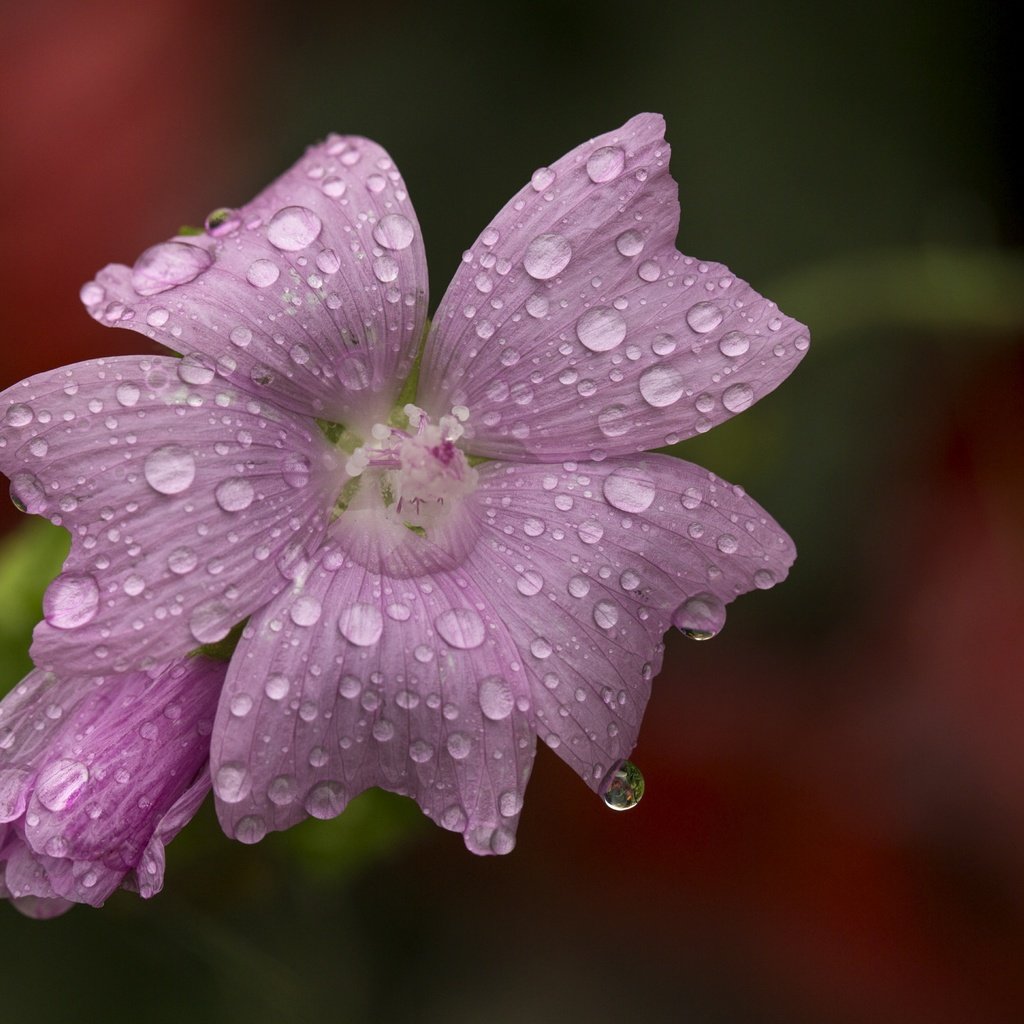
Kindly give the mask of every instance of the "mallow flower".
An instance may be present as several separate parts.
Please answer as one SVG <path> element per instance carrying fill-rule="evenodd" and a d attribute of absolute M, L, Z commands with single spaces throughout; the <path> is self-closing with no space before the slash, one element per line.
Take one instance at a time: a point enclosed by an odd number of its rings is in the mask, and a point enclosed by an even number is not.
<path fill-rule="evenodd" d="M 79 902 L 99 907 L 119 885 L 148 898 L 162 889 L 166 845 L 192 817 L 209 791 L 209 739 L 227 663 L 200 656 L 182 659 L 157 669 L 113 676 L 64 678 L 36 668 L 0 702 L 0 894 L 29 916 L 53 917 Z"/>
<path fill-rule="evenodd" d="M 640 778 L 628 762 L 670 624 L 698 637 L 717 633 L 733 597 L 783 580 L 795 555 L 791 540 L 743 490 L 692 464 L 648 451 L 699 433 L 750 407 L 787 377 L 808 347 L 807 331 L 722 266 L 684 256 L 674 247 L 680 212 L 660 115 L 643 114 L 538 169 L 469 247 L 430 324 L 423 238 L 404 183 L 387 152 L 366 138 L 330 136 L 246 206 L 212 212 L 203 231 L 154 245 L 129 266 L 109 265 L 81 290 L 84 304 L 99 322 L 142 332 L 180 355 L 97 359 L 31 378 L 4 392 L 0 461 L 20 505 L 68 527 L 74 543 L 62 573 L 49 587 L 32 651 L 38 665 L 63 675 L 137 671 L 222 639 L 242 622 L 211 739 L 211 766 L 219 816 L 227 833 L 248 842 L 307 817 L 332 817 L 367 786 L 403 793 L 478 854 L 510 851 L 538 736 L 615 807 L 636 801 Z"/>

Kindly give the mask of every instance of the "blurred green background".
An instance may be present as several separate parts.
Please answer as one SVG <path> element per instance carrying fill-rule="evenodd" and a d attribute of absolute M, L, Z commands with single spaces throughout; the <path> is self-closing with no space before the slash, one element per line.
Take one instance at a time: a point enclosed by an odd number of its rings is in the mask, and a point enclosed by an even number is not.
<path fill-rule="evenodd" d="M 388 148 L 408 182 L 426 238 L 435 306 L 464 248 L 532 170 L 643 109 L 666 114 L 683 209 L 679 245 L 687 254 L 724 262 L 812 329 L 812 350 L 793 378 L 755 408 L 679 451 L 747 488 L 794 536 L 801 556 L 784 587 L 734 604 L 727 630 L 709 645 L 672 636 L 634 759 L 648 778 L 642 806 L 614 816 L 552 755 L 539 753 L 514 854 L 479 861 L 400 798 L 370 792 L 333 823 L 313 822 L 248 848 L 221 837 L 209 808 L 170 848 L 166 891 L 148 904 L 126 894 L 45 924 L 0 905 L 0 1014 L 9 1021 L 207 1021 L 500 1022 L 1019 1022 L 1024 1016 L 1024 472 L 1022 211 L 1009 143 L 1017 127 L 1009 5 L 907 2 L 826 5 L 763 3 L 445 5 L 91 0 L 5 6 L 0 53 L 0 221 L 2 386 L 55 365 L 143 346 L 139 335 L 102 330 L 81 311 L 76 291 L 104 262 L 125 260 L 220 205 L 241 204 L 329 130 L 370 135 Z M 62 535 L 9 509 L 0 560 L 0 691 L 19 679 L 42 588 L 62 558 Z"/>

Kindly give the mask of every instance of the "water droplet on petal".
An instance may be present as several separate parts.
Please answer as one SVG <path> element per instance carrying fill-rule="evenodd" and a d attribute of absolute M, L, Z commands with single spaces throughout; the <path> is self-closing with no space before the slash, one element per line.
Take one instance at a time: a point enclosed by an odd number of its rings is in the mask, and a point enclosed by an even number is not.
<path fill-rule="evenodd" d="M 288 695 L 290 687 L 290 682 L 286 676 L 279 674 L 272 674 L 267 677 L 264 686 L 264 692 L 269 699 L 277 701 L 281 700 Z"/>
<path fill-rule="evenodd" d="M 119 385 L 116 389 L 115 396 L 119 404 L 128 408 L 135 406 L 140 398 L 141 393 L 139 388 L 134 384 L 126 382 Z"/>
<path fill-rule="evenodd" d="M 627 433 L 630 427 L 629 410 L 623 404 L 614 404 L 603 409 L 598 415 L 597 420 L 599 428 L 606 437 L 617 437 Z"/>
<path fill-rule="evenodd" d="M 744 355 L 749 349 L 749 340 L 747 336 L 737 331 L 730 331 L 721 338 L 718 344 L 719 349 L 723 355 L 730 358 L 734 358 Z"/>
<path fill-rule="evenodd" d="M 564 236 L 552 233 L 538 235 L 528 244 L 523 261 L 524 268 L 531 277 L 537 280 L 548 280 L 555 277 L 569 264 L 572 254 L 571 244 Z"/>
<path fill-rule="evenodd" d="M 89 780 L 89 772 L 86 766 L 80 762 L 69 759 L 62 759 L 46 767 L 40 774 L 36 783 L 35 794 L 41 805 L 51 812 L 60 812 L 67 808 Z"/>
<path fill-rule="evenodd" d="M 555 181 L 555 174 L 549 167 L 541 167 L 534 171 L 531 177 L 531 185 L 536 192 L 543 192 Z"/>
<path fill-rule="evenodd" d="M 218 797 L 226 803 L 238 803 L 245 799 L 250 793 L 252 784 L 250 776 L 245 764 L 228 762 L 219 767 L 214 777 L 214 789 Z"/>
<path fill-rule="evenodd" d="M 600 523 L 593 520 L 585 520 L 577 529 L 578 536 L 581 541 L 586 544 L 596 544 L 602 539 L 604 532 L 603 528 Z"/>
<path fill-rule="evenodd" d="M 383 631 L 383 617 L 377 606 L 364 602 L 356 602 L 343 610 L 338 621 L 338 627 L 341 634 L 355 646 L 371 646 L 378 641 Z"/>
<path fill-rule="evenodd" d="M 205 220 L 204 225 L 206 232 L 214 237 L 221 237 L 231 234 L 241 226 L 241 219 L 235 210 L 225 207 L 221 207 L 211 212 Z"/>
<path fill-rule="evenodd" d="M 280 275 L 280 269 L 275 263 L 267 259 L 256 259 L 249 267 L 246 273 L 247 281 L 255 287 L 264 288 L 273 285 L 278 279 Z"/>
<path fill-rule="evenodd" d="M 658 281 L 661 276 L 661 269 L 659 265 L 652 260 L 646 260 L 638 267 L 637 272 L 638 276 L 646 282 L 651 283 Z"/>
<path fill-rule="evenodd" d="M 198 556 L 192 549 L 185 547 L 180 547 L 175 549 L 168 555 L 167 564 L 169 569 L 177 575 L 182 575 L 186 574 L 194 569 L 198 563 Z"/>
<path fill-rule="evenodd" d="M 17 403 L 10 406 L 5 415 L 6 422 L 10 425 L 16 428 L 21 428 L 31 423 L 34 418 L 34 413 L 30 406 L 23 404 Z"/>
<path fill-rule="evenodd" d="M 98 583 L 91 574 L 66 573 L 58 576 L 50 585 L 43 596 L 43 608 L 45 619 L 52 627 L 65 630 L 78 628 L 90 622 L 96 615 L 99 605 L 100 595 Z"/>
<path fill-rule="evenodd" d="M 645 786 L 643 775 L 631 761 L 623 761 L 610 775 L 602 788 L 602 797 L 607 806 L 616 811 L 622 811 L 634 808 L 643 797 Z"/>
<path fill-rule="evenodd" d="M 322 221 L 313 211 L 301 206 L 289 206 L 281 209 L 271 219 L 267 228 L 267 239 L 277 249 L 288 252 L 298 252 L 310 245 L 319 235 L 322 229 Z"/>
<path fill-rule="evenodd" d="M 211 255 L 203 248 L 184 242 L 171 241 L 156 245 L 144 251 L 137 259 L 131 272 L 132 287 L 139 295 L 152 296 L 190 282 L 210 267 L 213 261 Z"/>
<path fill-rule="evenodd" d="M 402 214 L 388 214 L 381 218 L 374 227 L 372 233 L 374 240 L 384 248 L 395 251 L 404 250 L 410 246 L 415 236 L 415 230 L 410 220 Z"/>
<path fill-rule="evenodd" d="M 221 482 L 215 489 L 215 496 L 217 503 L 224 511 L 231 512 L 241 511 L 249 507 L 254 499 L 255 493 L 253 485 L 246 479 L 239 477 L 234 477 Z"/>
<path fill-rule="evenodd" d="M 655 483 L 647 473 L 636 467 L 624 467 L 615 470 L 605 478 L 603 485 L 603 493 L 606 500 L 614 507 L 625 512 L 634 513 L 643 511 L 650 507 L 654 500 L 656 493 Z"/>
<path fill-rule="evenodd" d="M 304 801 L 304 808 L 310 816 L 322 820 L 327 820 L 338 816 L 344 808 L 347 802 L 347 796 L 343 785 L 336 781 L 325 781 L 315 786 L 309 790 Z"/>
<path fill-rule="evenodd" d="M 638 230 L 630 229 L 621 233 L 616 239 L 616 247 L 619 253 L 624 256 L 631 257 L 638 255 L 644 248 L 644 241 L 642 236 Z"/>
<path fill-rule="evenodd" d="M 161 494 L 170 495 L 181 493 L 191 485 L 194 479 L 196 470 L 194 456 L 180 445 L 169 445 L 155 449 L 146 458 L 143 471 L 147 481 L 152 488 Z"/>
<path fill-rule="evenodd" d="M 678 401 L 685 391 L 685 382 L 682 374 L 675 367 L 666 365 L 654 365 L 645 370 L 639 377 L 639 388 L 642 396 L 649 405 L 656 408 L 663 408 L 671 405 Z"/>
<path fill-rule="evenodd" d="M 707 333 L 719 326 L 724 318 L 724 313 L 719 307 L 710 302 L 698 302 L 687 311 L 685 318 L 689 327 L 696 333 Z"/>
<path fill-rule="evenodd" d="M 229 617 L 227 608 L 221 599 L 213 598 L 199 604 L 193 609 L 189 622 L 189 629 L 195 639 L 201 644 L 208 644 L 215 643 L 223 639 L 229 633 L 233 623 Z"/>
<path fill-rule="evenodd" d="M 463 650 L 474 649 L 483 643 L 485 636 L 485 627 L 481 617 L 471 608 L 453 608 L 441 613 L 435 620 L 435 627 L 443 639 L 451 646 Z"/>
<path fill-rule="evenodd" d="M 265 821 L 260 815 L 246 815 L 237 822 L 234 828 L 234 837 L 241 842 L 247 844 L 255 844 L 264 838 L 267 832 L 267 826 Z"/>
<path fill-rule="evenodd" d="M 535 570 L 529 569 L 524 571 L 517 581 L 517 590 L 524 596 L 533 596 L 540 592 L 544 584 L 544 580 L 540 573 Z"/>
<path fill-rule="evenodd" d="M 372 266 L 374 275 L 381 283 L 389 283 L 397 279 L 399 272 L 399 266 L 397 261 L 392 256 L 384 255 L 374 260 Z"/>
<path fill-rule="evenodd" d="M 506 680 L 499 676 L 490 676 L 483 679 L 479 685 L 478 696 L 481 710 L 485 717 L 493 721 L 499 721 L 508 717 L 514 708 L 514 698 L 510 687 Z M 451 752 L 451 740 L 450 736 L 449 741 L 449 751 Z"/>
<path fill-rule="evenodd" d="M 737 539 L 733 534 L 725 533 L 719 536 L 716 543 L 718 548 L 722 553 L 727 554 L 735 553 L 738 548 L 738 543 Z"/>
<path fill-rule="evenodd" d="M 289 613 L 292 620 L 296 625 L 307 627 L 313 625 L 319 620 L 321 613 L 321 602 L 311 595 L 300 595 L 290 609 Z"/>
<path fill-rule="evenodd" d="M 672 624 L 689 638 L 696 640 L 706 640 L 715 636 L 725 626 L 726 610 L 724 604 L 711 593 L 702 593 L 688 599 L 676 609 L 672 616 Z"/>
<path fill-rule="evenodd" d="M 576 334 L 582 344 L 591 351 L 598 352 L 608 351 L 619 345 L 625 337 L 627 332 L 626 322 L 621 313 L 611 307 L 598 307 L 590 310 L 581 316 L 576 325 Z"/>
<path fill-rule="evenodd" d="M 753 577 L 755 585 L 758 589 L 769 589 L 775 585 L 776 581 L 775 575 L 769 570 L 762 569 L 755 572 Z"/>
<path fill-rule="evenodd" d="M 754 403 L 754 393 L 751 385 L 744 383 L 736 383 L 727 388 L 722 395 L 722 403 L 730 412 L 737 413 L 743 411 Z"/>
<path fill-rule="evenodd" d="M 586 167 L 589 178 L 595 183 L 602 183 L 612 180 L 622 172 L 625 162 L 625 153 L 620 147 L 611 146 L 597 149 L 587 160 Z"/>
<path fill-rule="evenodd" d="M 606 629 L 612 628 L 617 624 L 619 613 L 619 608 L 614 601 L 606 600 L 597 601 L 593 611 L 593 618 L 595 623 L 599 628 Z"/>

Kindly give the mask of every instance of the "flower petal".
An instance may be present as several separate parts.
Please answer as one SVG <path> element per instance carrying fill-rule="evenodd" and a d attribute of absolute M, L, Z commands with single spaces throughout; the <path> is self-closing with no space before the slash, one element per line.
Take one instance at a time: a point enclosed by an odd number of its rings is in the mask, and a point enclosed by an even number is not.
<path fill-rule="evenodd" d="M 490 463 L 479 467 L 479 497 L 485 524 L 484 537 L 462 569 L 479 584 L 515 642 L 529 682 L 536 732 L 596 790 L 634 746 L 653 677 L 659 670 L 663 651 L 662 636 L 672 622 L 695 633 L 714 633 L 724 622 L 724 605 L 743 592 L 770 586 L 784 578 L 796 554 L 790 538 L 744 492 L 700 468 L 667 456 L 650 456 L 560 466 Z"/>
<path fill-rule="evenodd" d="M 437 416 L 460 404 L 470 409 L 466 449 L 484 456 L 549 460 L 626 454 L 670 444 L 706 430 L 749 406 L 774 389 L 793 369 L 808 347 L 806 328 L 786 316 L 721 265 L 687 258 L 674 248 L 679 221 L 678 188 L 669 173 L 669 149 L 660 115 L 640 114 L 619 129 L 582 145 L 542 170 L 499 213 L 467 253 L 437 311 L 424 356 L 418 403 Z"/>
<path fill-rule="evenodd" d="M 0 770 L 13 763 L 24 767 L 29 786 L 18 819 L 3 826 L 0 849 L 4 894 L 15 900 L 59 898 L 98 906 L 122 883 L 150 897 L 162 887 L 164 846 L 192 816 L 210 787 L 207 765 L 212 720 L 227 666 L 223 663 L 199 657 L 180 661 L 152 675 L 138 673 L 94 679 L 58 678 L 35 669 L 0 706 L 11 740 L 0 758 Z M 42 749 L 34 736 L 46 735 Z"/>
<path fill-rule="evenodd" d="M 81 290 L 88 311 L 102 323 L 137 330 L 177 351 L 211 358 L 233 383 L 297 412 L 343 422 L 371 424 L 385 416 L 410 370 L 427 316 L 427 270 L 421 233 L 403 181 L 386 151 L 366 138 L 333 136 L 309 149 L 301 160 L 249 203 L 237 210 L 214 211 L 202 236 L 179 237 L 146 250 L 132 267 L 111 264 Z"/>
<path fill-rule="evenodd" d="M 12 478 L 12 495 L 24 508 L 68 527 L 73 539 L 70 557 L 44 598 L 45 621 L 37 627 L 33 656 L 42 667 L 59 667 L 64 675 L 127 670 L 164 661 L 218 639 L 285 585 L 288 561 L 297 549 L 319 543 L 340 473 L 332 470 L 330 447 L 313 424 L 241 392 L 188 362 L 160 357 L 123 357 L 87 362 L 30 378 L 0 395 L 0 468 Z"/>
<path fill-rule="evenodd" d="M 478 854 L 510 851 L 534 752 L 526 686 L 504 629 L 491 611 L 486 594 L 458 572 L 394 578 L 354 562 L 330 546 L 307 574 L 248 625 L 233 659 L 212 739 L 211 767 L 220 818 L 227 834 L 253 843 L 270 830 L 286 828 L 305 817 L 334 818 L 355 795 L 373 785 L 414 798 L 427 815 L 447 829 L 462 832 L 467 847 Z"/>

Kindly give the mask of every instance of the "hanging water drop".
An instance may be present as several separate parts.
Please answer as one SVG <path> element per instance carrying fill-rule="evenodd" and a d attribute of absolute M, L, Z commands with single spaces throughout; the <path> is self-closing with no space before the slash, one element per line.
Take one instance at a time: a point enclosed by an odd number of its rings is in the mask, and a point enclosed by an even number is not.
<path fill-rule="evenodd" d="M 645 779 L 635 764 L 627 760 L 621 763 L 609 776 L 602 790 L 602 797 L 607 806 L 616 811 L 629 810 L 637 806 L 643 796 L 645 788 Z"/>

